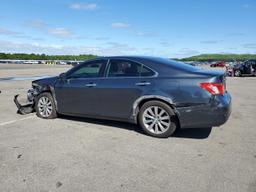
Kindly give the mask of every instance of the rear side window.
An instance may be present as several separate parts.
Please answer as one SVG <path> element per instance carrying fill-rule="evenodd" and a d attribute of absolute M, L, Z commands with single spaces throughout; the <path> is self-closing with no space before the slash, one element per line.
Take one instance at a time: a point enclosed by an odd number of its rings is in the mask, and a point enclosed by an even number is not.
<path fill-rule="evenodd" d="M 149 76 L 153 76 L 154 74 L 154 72 L 141 64 L 132 61 L 124 60 L 111 60 L 108 67 L 107 72 L 107 77 L 130 77 Z"/>

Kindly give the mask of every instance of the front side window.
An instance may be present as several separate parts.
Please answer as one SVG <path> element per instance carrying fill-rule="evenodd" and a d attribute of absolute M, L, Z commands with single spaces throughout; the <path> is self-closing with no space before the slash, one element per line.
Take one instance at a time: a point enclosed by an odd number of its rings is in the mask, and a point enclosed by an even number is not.
<path fill-rule="evenodd" d="M 103 67 L 104 63 L 104 61 L 93 61 L 95 62 L 86 63 L 82 65 L 82 66 L 77 69 L 73 71 L 72 72 L 69 76 L 69 78 L 94 78 L 99 77 Z"/>
<path fill-rule="evenodd" d="M 154 74 L 154 72 L 153 71 L 138 63 L 132 61 L 122 60 L 111 60 L 108 67 L 107 72 L 107 77 L 130 77 L 149 76 L 153 76 Z"/>

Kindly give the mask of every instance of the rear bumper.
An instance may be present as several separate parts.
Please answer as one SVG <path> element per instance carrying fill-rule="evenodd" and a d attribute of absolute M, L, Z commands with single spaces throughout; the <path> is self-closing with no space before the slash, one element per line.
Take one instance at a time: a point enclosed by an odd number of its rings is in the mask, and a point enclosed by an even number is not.
<path fill-rule="evenodd" d="M 227 91 L 224 95 L 221 95 L 213 96 L 208 104 L 195 106 L 177 108 L 178 114 L 179 114 L 180 126 L 182 128 L 205 128 L 210 127 L 219 126 L 225 123 L 228 119 L 230 115 L 231 111 L 231 97 Z"/>

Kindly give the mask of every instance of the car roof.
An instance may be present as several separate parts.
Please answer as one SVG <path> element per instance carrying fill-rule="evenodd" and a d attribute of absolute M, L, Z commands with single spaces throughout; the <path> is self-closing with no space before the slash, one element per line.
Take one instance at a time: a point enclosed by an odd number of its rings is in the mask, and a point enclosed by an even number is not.
<path fill-rule="evenodd" d="M 181 69 L 179 70 L 193 71 L 197 69 L 197 67 L 186 64 L 183 62 L 172 60 L 168 58 L 161 57 L 147 56 L 110 56 L 106 57 L 98 57 L 98 59 L 103 59 L 101 58 L 110 59 L 124 59 L 131 60 L 137 62 L 144 63 L 142 64 L 147 64 L 147 66 L 154 69 L 155 70 L 160 71 L 159 66 L 161 65 L 170 68 L 170 67 L 172 68 Z"/>
<path fill-rule="evenodd" d="M 147 60 L 158 59 L 161 57 L 147 56 L 134 56 L 130 55 L 132 56 L 105 56 L 97 57 L 98 59 L 102 58 L 103 60 L 103 58 L 108 59 L 126 59 L 141 60 L 143 59 Z"/>

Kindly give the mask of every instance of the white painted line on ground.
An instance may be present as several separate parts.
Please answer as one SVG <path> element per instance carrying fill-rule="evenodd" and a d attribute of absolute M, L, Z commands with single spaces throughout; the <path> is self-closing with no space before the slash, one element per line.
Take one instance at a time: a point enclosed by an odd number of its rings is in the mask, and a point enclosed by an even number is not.
<path fill-rule="evenodd" d="M 21 121 L 33 118 L 36 116 L 29 116 L 27 117 L 15 120 L 4 122 L 0 123 L 0 126 L 4 126 L 7 125 Z"/>

